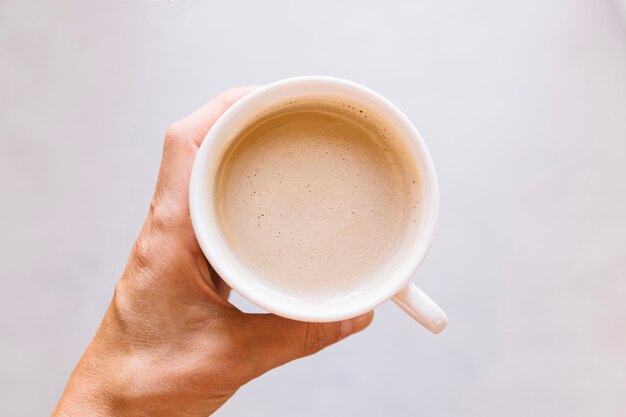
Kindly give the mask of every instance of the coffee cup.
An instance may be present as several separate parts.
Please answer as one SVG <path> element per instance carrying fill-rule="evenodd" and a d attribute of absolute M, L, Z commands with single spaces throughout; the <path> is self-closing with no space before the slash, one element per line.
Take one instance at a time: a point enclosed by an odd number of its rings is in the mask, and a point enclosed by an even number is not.
<path fill-rule="evenodd" d="M 220 117 L 208 132 L 198 152 L 193 168 L 189 191 L 190 213 L 193 226 L 198 242 L 210 264 L 228 285 L 249 301 L 265 310 L 291 319 L 314 322 L 337 321 L 357 316 L 373 309 L 388 300 L 392 300 L 419 323 L 434 333 L 442 331 L 447 324 L 447 317 L 441 308 L 411 281 L 426 255 L 433 238 L 439 210 L 439 194 L 437 178 L 432 159 L 422 137 L 406 115 L 380 94 L 353 82 L 332 77 L 307 76 L 285 79 L 260 87 L 235 103 Z M 246 263 L 225 231 L 216 201 L 216 195 L 219 191 L 218 179 L 223 161 L 240 132 L 265 112 L 284 103 L 295 103 L 309 98 L 324 99 L 347 103 L 354 109 L 363 109 L 393 128 L 398 139 L 415 165 L 419 179 L 419 211 L 414 230 L 404 241 L 402 254 L 380 274 L 345 293 L 326 298 L 318 294 L 310 297 L 301 292 L 295 295 L 261 278 L 259 272 Z M 280 261 L 275 261 L 275 267 L 280 269 Z"/>

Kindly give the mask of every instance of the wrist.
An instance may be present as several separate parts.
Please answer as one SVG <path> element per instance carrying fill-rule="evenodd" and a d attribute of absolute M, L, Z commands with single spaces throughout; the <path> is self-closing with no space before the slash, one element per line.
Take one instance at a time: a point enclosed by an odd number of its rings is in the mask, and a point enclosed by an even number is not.
<path fill-rule="evenodd" d="M 123 362 L 115 352 L 101 352 L 95 341 L 98 337 L 94 340 L 81 359 L 72 373 L 67 383 L 63 394 L 52 415 L 54 417 L 78 416 L 109 417 L 131 414 L 123 413 L 122 407 L 125 402 L 122 394 L 126 391 L 123 387 L 125 375 L 124 368 L 118 364 Z"/>
<path fill-rule="evenodd" d="M 77 368 L 68 381 L 63 394 L 52 415 L 54 417 L 71 417 L 78 416 L 111 417 L 119 415 L 116 411 L 114 396 L 113 396 L 101 377 L 94 375 L 84 375 L 81 369 Z"/>

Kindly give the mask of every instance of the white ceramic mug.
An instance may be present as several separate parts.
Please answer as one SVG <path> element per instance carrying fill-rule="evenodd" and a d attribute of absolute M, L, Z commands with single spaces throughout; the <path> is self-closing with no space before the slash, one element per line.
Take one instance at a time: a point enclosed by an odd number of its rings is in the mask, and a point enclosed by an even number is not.
<path fill-rule="evenodd" d="M 270 312 L 297 320 L 318 322 L 337 321 L 357 316 L 373 309 L 390 298 L 417 321 L 432 332 L 437 333 L 444 329 L 447 323 L 447 317 L 440 307 L 410 281 L 424 258 L 432 240 L 438 216 L 439 204 L 438 183 L 432 159 L 424 142 L 417 130 L 407 117 L 387 99 L 367 88 L 352 82 L 330 77 L 308 76 L 285 79 L 259 88 L 238 101 L 221 116 L 209 131 L 200 148 L 194 164 L 190 184 L 190 212 L 194 230 L 201 248 L 211 265 L 231 288 L 253 303 Z M 288 100 L 310 96 L 338 98 L 363 105 L 395 127 L 399 136 L 405 140 L 416 162 L 421 180 L 421 211 L 418 230 L 409 245 L 411 256 L 404 257 L 395 267 L 393 271 L 357 293 L 344 299 L 324 302 L 283 294 L 262 284 L 251 270 L 240 262 L 221 230 L 214 204 L 215 178 L 222 156 L 238 132 L 256 115 L 274 105 Z"/>

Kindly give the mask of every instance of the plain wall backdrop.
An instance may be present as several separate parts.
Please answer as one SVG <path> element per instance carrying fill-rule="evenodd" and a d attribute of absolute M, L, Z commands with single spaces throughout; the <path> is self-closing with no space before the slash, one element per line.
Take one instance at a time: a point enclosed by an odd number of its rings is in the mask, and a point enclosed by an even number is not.
<path fill-rule="evenodd" d="M 451 325 L 439 336 L 430 335 L 390 302 L 378 309 L 374 324 L 366 331 L 316 355 L 271 372 L 242 388 L 215 416 L 426 416 L 430 417 L 625 416 L 626 404 L 626 15 L 617 0 L 413 1 L 245 1 L 238 0 L 138 1 L 0 0 L 0 415 L 10 417 L 49 415 L 72 369 L 97 328 L 146 213 L 156 177 L 164 132 L 168 125 L 230 86 L 274 81 L 288 76 L 318 74 L 347 78 L 369 86 L 391 99 L 414 121 L 429 146 L 440 176 L 442 210 L 436 240 L 415 280 L 447 310 Z M 235 296 L 235 303 L 247 310 L 255 309 Z"/>

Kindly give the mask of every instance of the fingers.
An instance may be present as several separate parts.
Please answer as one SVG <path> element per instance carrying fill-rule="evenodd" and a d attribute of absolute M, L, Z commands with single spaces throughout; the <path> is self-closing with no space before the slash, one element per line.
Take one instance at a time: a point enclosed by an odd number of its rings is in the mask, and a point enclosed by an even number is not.
<path fill-rule="evenodd" d="M 176 173 L 176 168 L 186 168 L 190 167 L 193 161 L 193 157 L 189 160 L 189 156 L 195 156 L 195 152 L 207 133 L 219 117 L 238 100 L 256 88 L 256 86 L 244 86 L 228 90 L 220 94 L 200 108 L 184 118 L 172 124 L 168 129 L 165 139 L 163 154 L 163 159 L 161 168 L 165 171 L 164 174 L 171 172 Z"/>
<path fill-rule="evenodd" d="M 355 318 L 339 322 L 323 323 L 311 323 L 296 321 L 271 314 L 247 315 L 245 329 L 253 355 L 252 361 L 254 362 L 253 377 L 263 374 L 269 370 L 298 358 L 304 357 L 315 353 L 345 338 L 366 328 L 373 319 L 373 311 Z"/>
<path fill-rule="evenodd" d="M 233 104 L 238 100 L 258 87 L 259 86 L 243 86 L 231 89 L 225 91 L 203 106 L 181 120 L 172 125 L 173 133 L 185 140 L 191 140 L 198 146 L 200 145 L 209 130 L 218 118 Z"/>
<path fill-rule="evenodd" d="M 155 194 L 155 198 L 159 203 L 152 209 L 158 209 L 161 216 L 157 218 L 165 223 L 185 220 L 188 212 L 188 205 L 187 201 L 189 181 L 193 164 L 198 148 L 206 134 L 220 116 L 233 104 L 242 97 L 257 87 L 251 86 L 246 86 L 225 91 L 199 109 L 169 127 L 166 134 L 163 147 L 163 152 Z"/>

